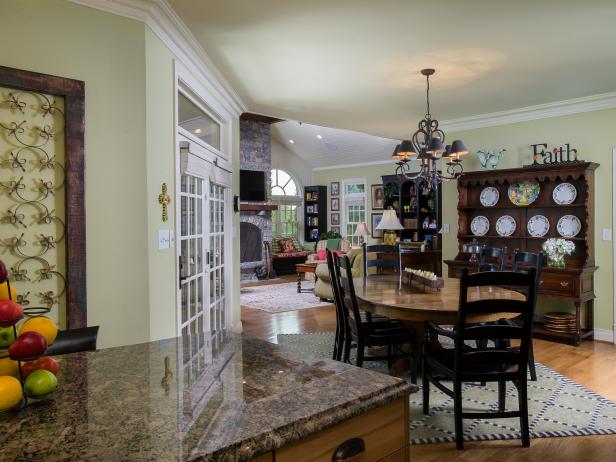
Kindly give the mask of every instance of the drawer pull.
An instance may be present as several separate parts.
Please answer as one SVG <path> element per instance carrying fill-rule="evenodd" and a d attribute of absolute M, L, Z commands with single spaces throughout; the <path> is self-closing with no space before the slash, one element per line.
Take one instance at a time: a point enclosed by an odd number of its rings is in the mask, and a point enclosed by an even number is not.
<path fill-rule="evenodd" d="M 353 438 L 346 441 L 339 445 L 332 456 L 332 462 L 338 462 L 349 461 L 353 459 L 365 451 L 365 444 L 363 439 L 359 438 Z"/>
<path fill-rule="evenodd" d="M 566 287 L 569 285 L 569 282 L 563 281 L 560 282 L 561 287 L 565 288 Z"/>
<path fill-rule="evenodd" d="M 539 285 L 541 285 L 545 282 L 543 280 L 540 280 Z"/>

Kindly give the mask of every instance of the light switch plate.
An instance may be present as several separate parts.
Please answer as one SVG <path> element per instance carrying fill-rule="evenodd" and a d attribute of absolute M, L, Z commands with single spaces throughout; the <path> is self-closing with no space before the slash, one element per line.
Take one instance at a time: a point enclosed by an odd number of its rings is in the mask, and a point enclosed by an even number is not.
<path fill-rule="evenodd" d="M 606 228 L 602 230 L 602 237 L 604 241 L 611 241 L 612 239 L 612 229 Z"/>
<path fill-rule="evenodd" d="M 448 223 L 444 223 L 446 224 L 443 224 L 443 233 L 445 234 L 449 234 L 450 230 L 450 225 Z"/>
<path fill-rule="evenodd" d="M 170 248 L 170 231 L 167 229 L 163 230 L 158 230 L 158 250 L 165 250 Z"/>

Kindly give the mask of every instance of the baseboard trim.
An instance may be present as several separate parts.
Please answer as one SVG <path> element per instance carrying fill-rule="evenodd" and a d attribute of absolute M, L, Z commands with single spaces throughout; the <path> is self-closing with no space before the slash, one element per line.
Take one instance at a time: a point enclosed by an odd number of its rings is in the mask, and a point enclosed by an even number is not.
<path fill-rule="evenodd" d="M 595 328 L 594 331 L 594 339 L 596 340 L 603 341 L 611 343 L 614 343 L 614 331 L 609 330 L 605 329 L 599 329 Z M 616 330 L 616 325 L 615 328 Z"/>

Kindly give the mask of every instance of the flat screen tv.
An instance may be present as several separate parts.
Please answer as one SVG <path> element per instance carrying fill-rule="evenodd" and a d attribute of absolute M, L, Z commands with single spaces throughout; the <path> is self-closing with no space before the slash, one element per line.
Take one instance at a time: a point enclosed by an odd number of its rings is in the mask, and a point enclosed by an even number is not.
<path fill-rule="evenodd" d="M 240 170 L 240 200 L 245 201 L 266 201 L 265 187 L 266 181 L 265 172 L 261 171 L 244 170 Z"/>

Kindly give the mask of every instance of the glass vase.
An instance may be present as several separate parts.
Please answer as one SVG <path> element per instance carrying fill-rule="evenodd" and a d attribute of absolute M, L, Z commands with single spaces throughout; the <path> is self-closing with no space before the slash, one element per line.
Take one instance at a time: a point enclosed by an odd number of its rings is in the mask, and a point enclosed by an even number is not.
<path fill-rule="evenodd" d="M 564 254 L 554 254 L 552 255 L 548 255 L 548 266 L 551 267 L 559 268 L 563 268 L 565 267 L 565 263 Z"/>

